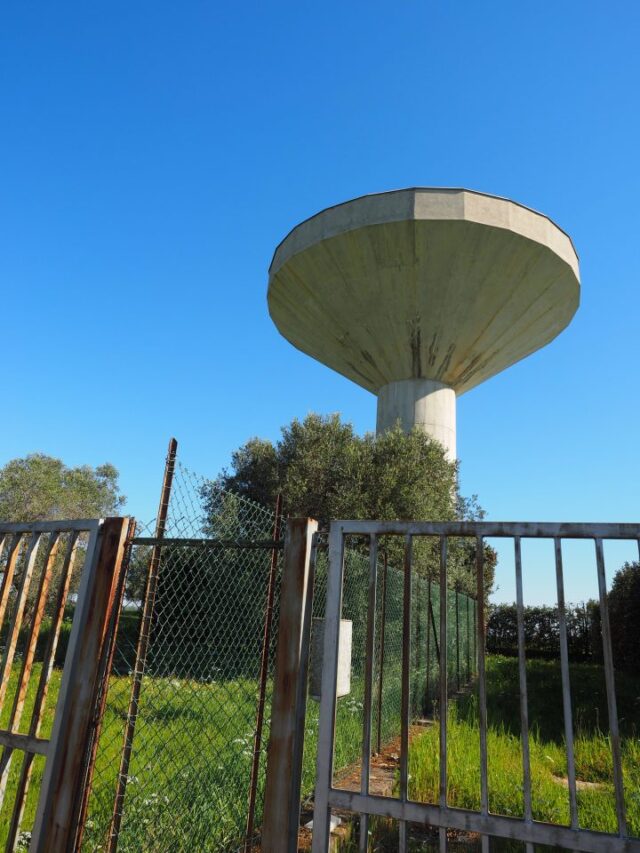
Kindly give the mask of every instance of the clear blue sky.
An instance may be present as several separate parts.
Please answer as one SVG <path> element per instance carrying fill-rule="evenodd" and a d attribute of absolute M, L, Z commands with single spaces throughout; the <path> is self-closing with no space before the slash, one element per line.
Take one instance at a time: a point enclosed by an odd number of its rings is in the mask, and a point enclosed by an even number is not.
<path fill-rule="evenodd" d="M 635 2 L 443 2 L 233 2 L 14 3 L 0 9 L 0 279 L 2 290 L 3 411 L 0 420 L 0 463 L 36 450 L 59 456 L 69 464 L 113 462 L 119 469 L 130 512 L 144 518 L 153 514 L 167 439 L 175 433 L 186 465 L 215 476 L 237 446 L 253 434 L 276 439 L 281 425 L 308 412 L 341 412 L 361 432 L 375 427 L 375 398 L 294 349 L 275 332 L 265 307 L 267 270 L 275 244 L 300 220 L 328 205 L 368 192 L 415 185 L 463 186 L 510 197 L 549 215 L 573 237 L 581 259 L 582 305 L 572 325 L 552 345 L 459 399 L 458 442 L 464 492 L 477 492 L 491 519 L 638 520 L 640 391 L 638 382 L 640 283 L 640 6 Z M 576 573 L 573 599 L 596 590 Z M 532 601 L 545 591 L 530 571 Z M 504 579 L 500 596 L 513 595 Z"/>

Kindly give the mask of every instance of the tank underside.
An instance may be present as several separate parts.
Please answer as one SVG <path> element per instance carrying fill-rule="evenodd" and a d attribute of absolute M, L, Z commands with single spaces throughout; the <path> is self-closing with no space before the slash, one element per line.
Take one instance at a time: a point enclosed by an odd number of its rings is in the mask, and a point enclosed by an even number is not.
<path fill-rule="evenodd" d="M 578 262 L 570 239 L 546 217 L 507 200 L 463 190 L 416 190 L 371 195 L 326 210 L 297 227 L 278 247 L 270 271 L 268 298 L 270 314 L 279 330 L 294 346 L 376 394 L 385 386 L 403 380 L 428 379 L 442 384 L 461 394 L 550 342 L 568 325 L 579 304 Z"/>

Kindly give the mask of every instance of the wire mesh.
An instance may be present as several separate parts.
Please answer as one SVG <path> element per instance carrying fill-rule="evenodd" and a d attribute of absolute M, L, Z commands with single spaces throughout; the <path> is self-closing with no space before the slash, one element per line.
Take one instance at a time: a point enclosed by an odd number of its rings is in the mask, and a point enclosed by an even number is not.
<path fill-rule="evenodd" d="M 133 545 L 126 601 L 121 615 L 83 842 L 84 851 L 115 849 L 113 811 L 119 818 L 118 851 L 164 850 L 229 851 L 241 846 L 246 828 L 267 591 L 273 551 L 269 549 L 180 545 L 162 547 L 146 667 L 137 705 L 129 709 L 142 607 L 144 579 L 152 547 Z M 169 538 L 265 541 L 273 536 L 274 511 L 222 490 L 178 464 L 175 472 L 165 536 Z M 265 727 L 259 763 L 256 826 L 260 824 L 265 775 L 271 680 L 267 684 Z M 117 796 L 123 741 L 131 709 L 136 717 L 130 764 Z M 153 534 L 152 524 L 139 527 L 138 536 Z M 276 635 L 273 630 L 270 651 L 271 669 Z M 276 588 L 274 619 L 276 623 L 278 597 Z"/>
<path fill-rule="evenodd" d="M 138 702 L 129 708 L 151 545 L 137 544 L 132 548 L 124 607 L 121 612 L 82 850 L 152 851 L 161 850 L 235 851 L 242 848 L 247 820 L 265 614 L 272 549 L 248 546 L 272 538 L 275 511 L 223 490 L 178 463 L 175 472 L 164 537 L 175 540 L 209 540 L 209 544 L 177 543 L 162 547 L 147 659 Z M 377 680 L 373 730 L 383 745 L 398 735 L 400 724 L 403 572 L 379 560 L 379 589 L 386 574 L 384 603 L 379 597 L 376 663 Z M 344 594 L 344 617 L 353 621 L 352 691 L 338 703 L 337 769 L 346 769 L 359 760 L 362 725 L 368 556 L 356 547 L 347 549 Z M 415 638 L 412 704 L 414 717 L 430 712 L 437 687 L 437 657 L 433 629 L 438 624 L 439 586 L 415 574 Z M 278 559 L 265 708 L 265 728 L 260 746 L 255 825 L 261 825 L 279 597 L 280 555 Z M 305 730 L 303 795 L 310 795 L 314 784 L 318 718 L 317 704 L 309 701 Z M 327 572 L 327 552 L 320 548 L 315 572 L 314 617 L 323 615 Z M 136 733 L 130 742 L 132 756 L 124 777 L 120 774 L 124 740 L 133 713 Z M 469 598 L 448 590 L 450 613 L 468 606 Z M 449 633 L 451 678 L 456 678 L 456 633 Z M 154 522 L 138 527 L 137 538 L 153 536 Z M 211 541 L 244 543 L 247 547 L 212 547 Z M 461 661 L 475 660 L 475 653 L 462 652 Z"/>
<path fill-rule="evenodd" d="M 381 550 L 378 557 L 374 677 L 372 704 L 372 746 L 377 753 L 400 735 L 402 676 L 404 572 L 390 564 Z M 367 550 L 355 545 L 345 548 L 342 600 L 342 618 L 352 621 L 351 691 L 348 695 L 338 699 L 336 711 L 334 770 L 338 778 L 353 774 L 361 759 L 366 654 L 365 650 L 369 561 Z M 410 714 L 413 720 L 435 715 L 438 709 L 440 587 L 438 583 L 425 577 L 417 569 L 412 571 Z M 475 627 L 476 602 L 472 597 L 455 589 L 447 589 L 447 677 L 451 692 L 461 689 L 474 678 L 476 670 Z M 314 783 L 318 725 L 318 703 L 308 703 L 303 774 L 303 796 L 311 795 Z M 325 536 L 321 537 L 315 569 L 313 617 L 324 617 L 328 566 Z"/>

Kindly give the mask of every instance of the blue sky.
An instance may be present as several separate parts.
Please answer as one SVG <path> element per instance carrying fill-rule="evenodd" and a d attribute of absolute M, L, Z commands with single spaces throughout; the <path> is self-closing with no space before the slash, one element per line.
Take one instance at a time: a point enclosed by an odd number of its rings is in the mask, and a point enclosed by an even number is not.
<path fill-rule="evenodd" d="M 459 399 L 457 434 L 464 492 L 477 493 L 490 519 L 634 521 L 638 519 L 639 309 L 640 6 L 634 2 L 389 2 L 141 3 L 4 3 L 0 12 L 0 279 L 3 319 L 0 349 L 4 371 L 3 415 L 0 419 L 0 462 L 38 450 L 58 456 L 70 464 L 113 462 L 119 469 L 131 514 L 153 515 L 167 439 L 176 434 L 184 463 L 212 477 L 228 462 L 231 451 L 253 434 L 276 439 L 281 425 L 310 411 L 339 411 L 362 432 L 375 426 L 375 398 L 292 348 L 272 326 L 265 305 L 267 270 L 275 244 L 299 221 L 324 207 L 360 194 L 406 186 L 464 186 L 513 198 L 549 215 L 573 237 L 581 260 L 582 305 L 571 326 L 552 345 Z M 568 597 L 595 593 L 595 583 L 574 569 Z M 543 597 L 548 588 L 531 572 L 530 600 Z M 499 596 L 512 597 L 506 576 Z"/>

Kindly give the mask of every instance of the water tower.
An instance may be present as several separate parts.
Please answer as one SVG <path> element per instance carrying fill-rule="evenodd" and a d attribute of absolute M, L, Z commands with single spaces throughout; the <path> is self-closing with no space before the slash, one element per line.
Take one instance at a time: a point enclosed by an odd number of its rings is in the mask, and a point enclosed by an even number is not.
<path fill-rule="evenodd" d="M 416 188 L 364 196 L 324 210 L 295 227 L 276 249 L 269 271 L 268 301 L 271 317 L 282 335 L 299 349 L 377 395 L 377 433 L 399 421 L 406 431 L 417 425 L 442 443 L 451 459 L 456 457 L 456 397 L 549 343 L 567 326 L 578 307 L 580 294 L 578 258 L 570 238 L 547 217 L 510 200 L 462 189 Z"/>

